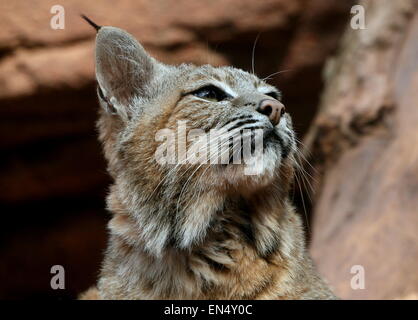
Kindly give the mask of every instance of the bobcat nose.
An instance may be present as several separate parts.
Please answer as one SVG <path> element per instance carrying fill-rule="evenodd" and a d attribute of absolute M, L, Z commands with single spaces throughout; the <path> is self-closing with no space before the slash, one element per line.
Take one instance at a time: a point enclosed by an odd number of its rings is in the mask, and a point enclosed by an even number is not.
<path fill-rule="evenodd" d="M 257 109 L 258 112 L 267 116 L 273 125 L 275 126 L 279 123 L 281 116 L 285 113 L 285 109 L 284 105 L 280 102 L 276 100 L 269 99 L 265 99 L 261 101 L 260 101 L 259 105 Z"/>

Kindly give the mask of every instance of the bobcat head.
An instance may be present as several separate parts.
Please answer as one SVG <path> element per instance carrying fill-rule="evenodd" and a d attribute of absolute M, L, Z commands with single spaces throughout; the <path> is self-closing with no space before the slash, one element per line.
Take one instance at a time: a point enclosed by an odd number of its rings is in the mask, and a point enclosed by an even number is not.
<path fill-rule="evenodd" d="M 198 66 L 186 64 L 176 66 L 164 64 L 152 58 L 132 36 L 123 30 L 112 27 L 101 27 L 97 33 L 96 46 L 96 75 L 98 83 L 98 94 L 101 107 L 98 126 L 108 164 L 109 171 L 115 181 L 108 199 L 109 210 L 127 214 L 141 231 L 140 240 L 146 251 L 157 253 L 170 246 L 180 248 L 189 248 L 203 240 L 216 214 L 223 209 L 227 197 L 243 197 L 275 191 L 280 199 L 286 196 L 293 174 L 293 151 L 295 147 L 295 139 L 290 117 L 285 111 L 279 91 L 253 74 L 231 67 Z M 244 151 L 249 152 L 252 162 L 233 161 L 244 156 Z M 221 152 L 210 152 L 214 139 L 220 137 L 221 142 L 214 148 Z M 247 150 L 239 142 L 249 141 Z M 140 241 L 132 237 L 131 242 Z"/>

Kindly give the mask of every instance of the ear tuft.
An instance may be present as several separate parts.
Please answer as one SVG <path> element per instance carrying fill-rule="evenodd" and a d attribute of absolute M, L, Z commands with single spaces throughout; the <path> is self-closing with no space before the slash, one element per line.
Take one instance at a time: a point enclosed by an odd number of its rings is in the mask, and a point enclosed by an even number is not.
<path fill-rule="evenodd" d="M 83 14 L 81 14 L 81 17 L 89 24 L 94 28 L 95 28 L 97 32 L 100 30 L 101 26 L 100 26 L 95 23 L 85 15 Z"/>

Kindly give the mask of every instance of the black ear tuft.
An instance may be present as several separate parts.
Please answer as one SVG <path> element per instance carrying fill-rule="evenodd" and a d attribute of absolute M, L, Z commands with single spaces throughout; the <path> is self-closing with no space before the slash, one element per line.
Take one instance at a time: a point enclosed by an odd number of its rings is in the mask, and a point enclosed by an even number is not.
<path fill-rule="evenodd" d="M 97 32 L 100 30 L 101 26 L 100 26 L 93 22 L 93 21 L 83 14 L 81 14 L 81 17 L 94 28 L 95 28 Z"/>

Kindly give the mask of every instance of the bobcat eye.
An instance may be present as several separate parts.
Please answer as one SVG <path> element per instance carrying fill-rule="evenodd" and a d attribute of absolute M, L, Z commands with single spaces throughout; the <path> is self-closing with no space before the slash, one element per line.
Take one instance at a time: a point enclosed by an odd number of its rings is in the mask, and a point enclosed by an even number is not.
<path fill-rule="evenodd" d="M 273 91 L 265 94 L 277 100 L 280 100 L 281 98 L 281 94 L 279 92 Z"/>
<path fill-rule="evenodd" d="M 192 94 L 197 97 L 211 101 L 216 101 L 218 102 L 230 97 L 229 95 L 219 88 L 215 86 L 211 85 L 197 89 L 190 94 Z"/>

